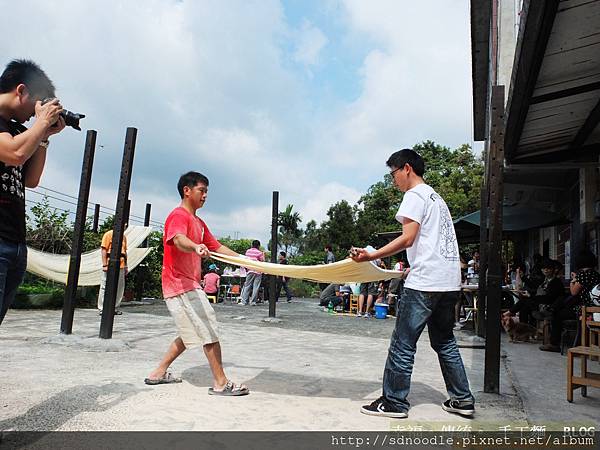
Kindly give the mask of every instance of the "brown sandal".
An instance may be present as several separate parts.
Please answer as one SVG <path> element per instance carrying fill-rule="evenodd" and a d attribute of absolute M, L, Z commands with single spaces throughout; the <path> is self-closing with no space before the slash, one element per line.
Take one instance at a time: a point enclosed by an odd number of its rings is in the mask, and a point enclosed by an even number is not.
<path fill-rule="evenodd" d="M 216 390 L 212 387 L 207 390 L 209 395 L 234 396 L 240 396 L 249 394 L 249 388 L 242 384 L 240 385 L 236 384 L 230 380 L 228 381 L 222 390 Z"/>

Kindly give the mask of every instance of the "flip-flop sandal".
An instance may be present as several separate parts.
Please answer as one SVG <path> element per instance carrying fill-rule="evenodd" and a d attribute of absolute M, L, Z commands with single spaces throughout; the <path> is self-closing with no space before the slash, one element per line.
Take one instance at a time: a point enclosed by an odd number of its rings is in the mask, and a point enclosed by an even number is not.
<path fill-rule="evenodd" d="M 213 388 L 208 389 L 208 395 L 232 396 L 240 396 L 249 394 L 249 390 L 246 386 L 242 385 L 238 385 L 232 382 L 233 381 L 228 381 L 224 388 L 221 390 L 216 390 Z"/>
<path fill-rule="evenodd" d="M 167 372 L 162 378 L 158 379 L 145 378 L 144 383 L 148 385 L 170 384 L 173 383 L 181 383 L 182 379 L 178 377 L 174 377 L 171 372 Z"/>

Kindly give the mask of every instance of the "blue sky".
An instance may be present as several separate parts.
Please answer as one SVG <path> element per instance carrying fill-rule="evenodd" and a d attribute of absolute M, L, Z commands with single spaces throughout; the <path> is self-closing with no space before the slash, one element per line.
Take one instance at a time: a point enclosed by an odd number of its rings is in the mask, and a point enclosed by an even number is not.
<path fill-rule="evenodd" d="M 217 235 L 269 239 L 271 191 L 279 190 L 281 209 L 291 202 L 300 213 L 304 224 L 311 219 L 322 221 L 329 206 L 342 198 L 352 203 L 385 173 L 385 160 L 393 151 L 429 139 L 451 147 L 472 142 L 469 19 L 467 0 L 397 0 L 247 1 L 171 0 L 78 2 L 73 0 L 0 2 L 3 11 L 13 11 L 0 19 L 5 36 L 20 36 L 0 43 L 1 65 L 14 58 L 30 58 L 38 62 L 55 82 L 58 96 L 66 108 L 85 113 L 82 132 L 67 130 L 53 139 L 42 186 L 73 195 L 77 194 L 86 129 L 98 130 L 98 144 L 90 200 L 114 208 L 126 126 L 139 128 L 131 191 L 133 213 L 142 217 L 146 201 L 153 204 L 153 219 L 160 222 L 179 201 L 175 186 L 179 175 L 191 169 L 205 173 L 211 181 L 208 203 L 199 213 Z M 52 200 L 57 207 L 75 208 Z M 30 192 L 32 201 L 40 197 Z"/>

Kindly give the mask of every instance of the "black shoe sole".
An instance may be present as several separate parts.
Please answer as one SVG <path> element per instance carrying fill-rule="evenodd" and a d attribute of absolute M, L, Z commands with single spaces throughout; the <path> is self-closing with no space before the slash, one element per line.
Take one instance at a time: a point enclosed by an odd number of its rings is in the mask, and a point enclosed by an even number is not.
<path fill-rule="evenodd" d="M 473 415 L 475 411 L 474 409 L 470 410 L 463 410 L 450 407 L 445 406 L 447 405 L 442 404 L 442 409 L 448 412 L 455 413 L 465 416 L 471 416 Z"/>
<path fill-rule="evenodd" d="M 360 412 L 366 415 L 383 417 L 396 418 L 407 418 L 409 414 L 402 412 L 387 412 L 371 411 L 362 407 L 361 408 Z"/>

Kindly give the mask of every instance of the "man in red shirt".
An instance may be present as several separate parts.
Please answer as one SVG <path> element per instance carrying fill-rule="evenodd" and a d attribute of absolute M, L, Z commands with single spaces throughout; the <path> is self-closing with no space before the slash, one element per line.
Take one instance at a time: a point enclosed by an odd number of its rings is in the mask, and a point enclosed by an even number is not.
<path fill-rule="evenodd" d="M 208 191 L 209 180 L 202 174 L 195 172 L 189 172 L 179 177 L 178 190 L 182 199 L 181 204 L 170 213 L 166 220 L 163 239 L 164 251 L 162 278 L 163 295 L 169 311 L 175 322 L 179 335 L 172 343 L 157 368 L 153 370 L 145 380 L 146 384 L 153 385 L 177 382 L 181 382 L 181 378 L 175 378 L 167 371 L 171 363 L 187 348 L 202 346 L 209 363 L 213 376 L 213 385 L 207 392 L 212 395 L 221 395 L 236 396 L 249 394 L 247 386 L 236 384 L 227 379 L 223 370 L 217 323 L 215 313 L 200 285 L 201 275 L 201 257 L 209 257 L 211 251 L 233 256 L 241 256 L 215 239 L 204 222 L 196 215 L 196 211 L 204 205 Z"/>

